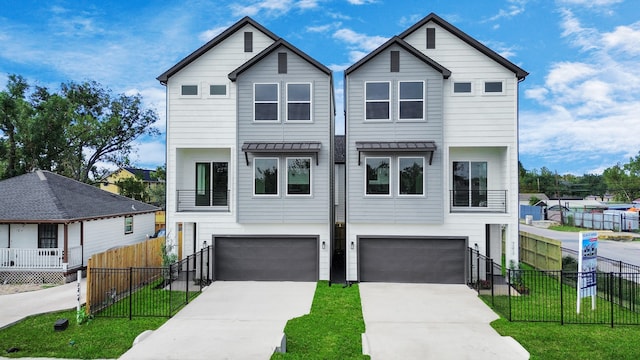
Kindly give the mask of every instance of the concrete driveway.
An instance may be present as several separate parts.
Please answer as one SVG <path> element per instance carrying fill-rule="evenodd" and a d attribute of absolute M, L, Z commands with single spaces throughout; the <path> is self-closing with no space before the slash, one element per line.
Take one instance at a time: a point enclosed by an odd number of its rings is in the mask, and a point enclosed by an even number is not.
<path fill-rule="evenodd" d="M 189 359 L 269 359 L 283 332 L 288 320 L 309 313 L 317 283 L 299 282 L 234 282 L 216 281 L 192 302 L 155 331 L 146 335 L 119 359 Z"/>
<path fill-rule="evenodd" d="M 383 359 L 488 359 L 495 360 L 499 359 L 512 360 L 529 358 L 528 352 L 511 337 L 502 337 L 488 324 L 499 317 L 479 299 L 476 292 L 464 285 L 359 283 L 366 332 L 363 336 L 363 351 L 371 356 L 372 360 Z"/>

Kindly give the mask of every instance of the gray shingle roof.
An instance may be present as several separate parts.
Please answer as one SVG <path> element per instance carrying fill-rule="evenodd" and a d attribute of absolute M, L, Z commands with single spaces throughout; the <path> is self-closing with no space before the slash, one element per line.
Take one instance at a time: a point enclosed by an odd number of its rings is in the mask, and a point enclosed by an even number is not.
<path fill-rule="evenodd" d="M 101 190 L 93 186 L 46 171 L 36 171 L 1 181 L 0 183 L 0 222 L 32 222 L 55 221 L 66 222 L 70 221 L 140 213 L 152 212 L 159 209 L 157 207 L 116 194 Z"/>

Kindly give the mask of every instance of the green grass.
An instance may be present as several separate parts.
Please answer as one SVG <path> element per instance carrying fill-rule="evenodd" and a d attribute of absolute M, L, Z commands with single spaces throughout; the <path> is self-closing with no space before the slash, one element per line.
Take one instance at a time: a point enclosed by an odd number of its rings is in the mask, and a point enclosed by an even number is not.
<path fill-rule="evenodd" d="M 502 318 L 490 323 L 502 336 L 511 336 L 521 344 L 531 355 L 530 360 L 557 360 L 574 359 L 607 360 L 638 359 L 639 354 L 638 341 L 640 334 L 640 326 L 621 326 L 613 328 L 603 325 L 562 325 L 558 323 L 523 322 L 511 322 Z"/>
<path fill-rule="evenodd" d="M 548 229 L 557 231 L 568 232 L 573 232 L 590 231 L 590 229 L 566 225 L 558 225 L 554 226 L 549 226 L 549 228 Z"/>
<path fill-rule="evenodd" d="M 154 290 L 154 283 L 133 294 L 134 316 L 132 320 L 128 319 L 129 298 L 124 298 L 104 310 L 111 314 L 117 314 L 122 317 L 96 316 L 87 323 L 81 325 L 77 325 L 75 309 L 71 310 L 29 317 L 10 327 L 0 330 L 0 355 L 11 358 L 24 357 L 46 357 L 84 359 L 105 359 L 118 358 L 131 347 L 135 338 L 145 330 L 155 330 L 168 320 L 169 309 L 168 300 L 172 299 L 173 314 L 185 305 L 186 292 L 178 291 Z M 69 327 L 63 331 L 54 331 L 54 322 L 62 317 L 69 320 Z M 156 315 L 155 317 L 136 317 L 136 313 L 142 313 Z M 189 292 L 190 301 L 201 293 Z M 18 348 L 19 352 L 9 353 L 5 352 L 11 348 Z"/>
<path fill-rule="evenodd" d="M 310 314 L 295 319 L 289 320 L 285 328 L 285 333 L 287 337 L 287 354 L 274 354 L 271 359 L 370 359 L 362 353 L 361 335 L 365 330 L 358 284 L 345 288 L 339 283 L 329 287 L 327 281 L 320 281 L 317 286 Z"/>
<path fill-rule="evenodd" d="M 135 318 L 131 321 L 126 318 L 95 318 L 86 324 L 78 325 L 76 321 L 76 310 L 71 310 L 29 317 L 14 325 L 0 331 L 0 351 L 4 357 L 48 357 L 82 359 L 103 359 L 118 358 L 131 347 L 134 339 L 143 331 L 156 329 L 165 322 L 168 318 Z M 70 321 L 67 329 L 63 331 L 54 331 L 54 324 L 56 320 L 64 317 Z M 6 350 L 16 347 L 20 351 L 13 353 L 6 353 Z"/>
<path fill-rule="evenodd" d="M 528 320 L 537 320 L 537 322 L 508 322 L 508 296 L 495 296 L 494 310 L 503 317 L 491 324 L 501 335 L 513 337 L 529 351 L 533 359 L 637 359 L 639 351 L 637 345 L 637 340 L 640 336 L 640 327 L 635 325 L 610 327 L 611 302 L 598 298 L 596 302 L 596 311 L 590 309 L 590 299 L 583 299 L 581 313 L 576 315 L 576 289 L 568 284 L 561 285 L 557 279 L 546 276 L 536 276 L 532 273 L 525 272 L 522 277 L 524 283 L 530 290 L 529 295 L 511 298 L 512 313 L 513 319 Z M 614 318 L 638 323 L 638 314 L 614 305 Z M 491 306 L 491 296 L 482 295 L 481 299 Z M 563 293 L 564 307 L 560 308 L 560 285 Z M 560 325 L 560 316 L 563 311 L 565 325 Z M 586 324 L 593 321 L 600 324 Z"/>

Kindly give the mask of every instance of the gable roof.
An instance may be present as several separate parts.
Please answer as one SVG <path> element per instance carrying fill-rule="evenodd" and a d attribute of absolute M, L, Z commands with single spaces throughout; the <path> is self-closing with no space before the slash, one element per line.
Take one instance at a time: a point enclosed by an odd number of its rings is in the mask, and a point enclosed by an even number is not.
<path fill-rule="evenodd" d="M 186 57 L 172 67 L 156 78 L 162 84 L 166 84 L 169 78 L 188 65 L 202 55 L 229 37 L 244 26 L 248 24 L 256 28 L 275 41 L 278 37 L 261 25 L 249 17 L 244 17 L 233 25 L 211 40 Z"/>
<path fill-rule="evenodd" d="M 520 81 L 530 74 L 489 48 L 440 17 L 434 13 L 431 13 L 398 36 L 403 39 L 429 22 L 434 22 L 482 53 L 500 64 L 514 73 Z"/>
<path fill-rule="evenodd" d="M 7 223 L 69 222 L 107 217 L 153 212 L 159 209 L 154 206 L 119 195 L 108 192 L 78 181 L 47 171 L 38 170 L 33 172 L 0 181 L 0 222 Z"/>
<path fill-rule="evenodd" d="M 446 68 L 424 54 L 398 36 L 395 36 L 360 60 L 348 68 L 344 72 L 345 76 L 354 71 L 367 62 L 394 44 L 401 47 L 442 74 L 443 78 L 446 79 L 450 77 L 451 71 Z"/>
<path fill-rule="evenodd" d="M 156 175 L 155 177 L 153 174 L 155 170 L 143 169 L 136 168 L 130 167 L 123 167 L 120 169 L 123 169 L 127 171 L 135 176 L 140 176 L 140 177 L 142 181 L 151 182 L 159 182 Z"/>
<path fill-rule="evenodd" d="M 239 75 L 260 61 L 280 47 L 285 47 L 311 64 L 327 75 L 331 75 L 332 71 L 328 68 L 294 46 L 282 38 L 280 38 L 261 52 L 231 72 L 228 76 L 231 81 L 235 81 Z"/>

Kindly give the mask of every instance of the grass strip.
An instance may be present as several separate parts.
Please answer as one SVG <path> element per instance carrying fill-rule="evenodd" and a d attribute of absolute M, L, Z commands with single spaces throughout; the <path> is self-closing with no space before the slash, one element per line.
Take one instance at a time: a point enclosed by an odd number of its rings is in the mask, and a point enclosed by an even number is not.
<path fill-rule="evenodd" d="M 339 284 L 328 286 L 328 281 L 320 281 L 317 285 L 311 310 L 309 314 L 289 320 L 285 328 L 285 333 L 287 337 L 287 353 L 273 355 L 271 359 L 369 359 L 369 356 L 362 355 L 362 346 L 361 335 L 365 330 L 358 284 L 344 288 Z"/>

